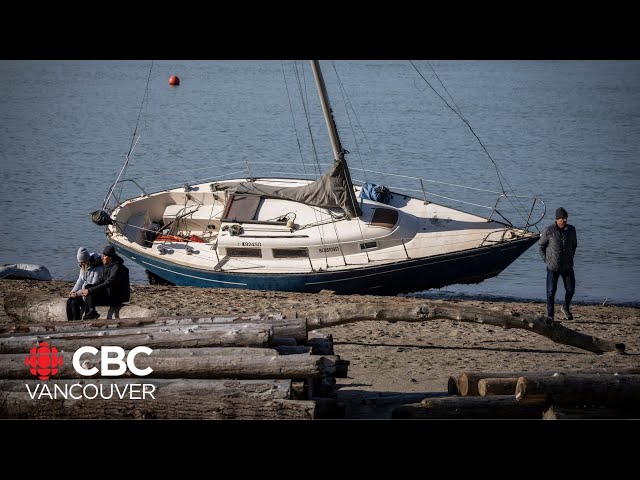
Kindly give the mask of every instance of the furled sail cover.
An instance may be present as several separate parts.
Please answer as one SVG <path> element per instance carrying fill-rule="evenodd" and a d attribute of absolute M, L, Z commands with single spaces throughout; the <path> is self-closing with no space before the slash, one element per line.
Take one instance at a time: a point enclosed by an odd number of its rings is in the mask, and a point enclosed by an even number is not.
<path fill-rule="evenodd" d="M 342 161 L 335 161 L 329 172 L 310 184 L 298 187 L 281 187 L 258 185 L 252 182 L 243 182 L 229 183 L 221 182 L 214 187 L 218 190 L 226 190 L 230 192 L 241 194 L 253 194 L 273 198 L 282 198 L 319 207 L 333 208 L 338 207 L 343 209 L 349 218 L 359 217 L 361 213 L 350 179 Z"/>

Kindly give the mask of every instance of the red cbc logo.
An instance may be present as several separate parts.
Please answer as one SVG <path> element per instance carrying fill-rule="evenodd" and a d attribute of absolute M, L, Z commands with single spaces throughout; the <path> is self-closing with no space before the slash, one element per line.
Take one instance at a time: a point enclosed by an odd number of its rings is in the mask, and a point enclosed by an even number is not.
<path fill-rule="evenodd" d="M 36 347 L 31 348 L 30 354 L 26 356 L 25 361 L 26 366 L 30 368 L 30 373 L 42 380 L 48 380 L 50 376 L 52 376 L 58 373 L 59 369 L 63 362 L 63 357 L 55 347 L 50 347 L 49 343 L 43 342 Z"/>

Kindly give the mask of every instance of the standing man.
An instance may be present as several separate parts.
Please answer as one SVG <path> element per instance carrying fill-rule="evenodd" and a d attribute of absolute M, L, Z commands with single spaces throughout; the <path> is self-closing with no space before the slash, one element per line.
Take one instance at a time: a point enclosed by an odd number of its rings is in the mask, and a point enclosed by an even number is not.
<path fill-rule="evenodd" d="M 575 276 L 573 268 L 575 251 L 577 247 L 577 240 L 576 229 L 567 223 L 568 213 L 563 207 L 556 209 L 556 222 L 542 231 L 539 247 L 541 256 L 545 262 L 547 269 L 546 289 L 547 297 L 547 324 L 552 325 L 554 318 L 554 305 L 558 279 L 561 275 L 565 290 L 565 299 L 561 310 L 567 320 L 574 320 L 570 309 L 570 305 L 575 289 Z"/>
<path fill-rule="evenodd" d="M 85 300 L 86 309 L 82 320 L 96 319 L 100 316 L 94 308 L 98 305 L 110 306 L 120 304 L 129 301 L 130 295 L 129 273 L 128 269 L 123 263 L 123 259 L 117 255 L 112 245 L 108 245 L 103 249 L 101 257 L 104 268 L 99 284 L 91 285 L 87 285 L 80 291 Z"/>

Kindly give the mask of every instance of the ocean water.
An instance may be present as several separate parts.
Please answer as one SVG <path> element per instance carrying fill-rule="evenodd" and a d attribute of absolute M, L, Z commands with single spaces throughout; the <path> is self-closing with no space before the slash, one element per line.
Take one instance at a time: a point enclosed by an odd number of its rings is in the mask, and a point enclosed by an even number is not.
<path fill-rule="evenodd" d="M 637 183 L 640 176 L 640 61 L 435 61 L 414 63 L 437 93 L 404 61 L 323 61 L 330 98 L 355 181 L 372 181 L 393 187 L 416 188 L 414 177 L 423 177 L 429 194 L 450 195 L 438 181 L 498 192 L 503 188 L 543 200 L 548 213 L 537 226 L 541 228 L 553 223 L 555 209 L 563 205 L 578 233 L 576 261 L 576 302 L 640 304 L 640 206 Z M 106 243 L 102 229 L 91 222 L 90 213 L 99 208 L 110 186 L 117 178 L 131 144 L 135 142 L 126 174 L 150 190 L 213 177 L 223 169 L 229 173 L 249 162 L 263 162 L 264 173 L 291 172 L 304 160 L 308 172 L 313 172 L 314 147 L 320 162 L 327 165 L 331 157 L 323 121 L 317 112 L 301 113 L 299 97 L 308 98 L 312 109 L 317 96 L 307 66 L 277 61 L 162 61 L 147 61 L 0 61 L 0 182 L 0 263 L 33 263 L 45 265 L 56 279 L 74 280 L 77 275 L 75 252 L 80 245 L 98 251 Z M 546 271 L 536 244 L 498 276 L 476 285 L 458 285 L 424 293 L 431 298 L 458 296 L 544 300 Z M 147 283 L 143 269 L 128 261 L 133 283 Z M 490 159 L 465 123 L 451 109 L 459 109 L 490 155 Z M 404 176 L 363 176 L 362 167 Z M 475 191 L 483 196 L 482 205 L 494 205 L 496 194 Z M 180 87 L 168 86 L 170 75 L 180 76 Z M 532 200 L 526 198 L 522 205 L 527 212 Z M 308 143 L 311 131 L 315 144 Z"/>

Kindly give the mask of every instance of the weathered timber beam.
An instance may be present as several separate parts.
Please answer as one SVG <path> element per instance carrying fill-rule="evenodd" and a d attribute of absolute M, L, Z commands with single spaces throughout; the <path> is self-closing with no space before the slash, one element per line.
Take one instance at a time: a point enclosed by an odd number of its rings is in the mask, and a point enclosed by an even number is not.
<path fill-rule="evenodd" d="M 591 374 L 579 375 L 556 374 L 552 376 L 528 376 L 519 378 L 516 386 L 515 399 L 523 404 L 544 402 L 548 404 L 556 404 L 576 406 L 595 406 L 624 407 L 638 405 L 640 401 L 640 375 Z"/>
<path fill-rule="evenodd" d="M 515 395 L 515 391 L 518 377 L 507 378 L 484 378 L 479 380 L 477 384 L 477 388 L 480 396 L 511 395 Z"/>
<path fill-rule="evenodd" d="M 592 407 L 588 408 L 572 407 L 555 405 L 551 405 L 543 414 L 543 420 L 550 420 L 573 419 L 640 419 L 640 407 L 622 408 Z"/>
<path fill-rule="evenodd" d="M 272 326 L 275 337 L 283 337 L 292 338 L 305 343 L 307 339 L 307 328 L 305 319 L 276 319 L 268 321 L 262 317 L 260 321 L 254 321 L 259 315 L 252 316 L 234 317 L 225 316 L 215 317 L 210 316 L 194 317 L 154 317 L 105 320 L 69 321 L 62 321 L 54 323 L 17 323 L 0 325 L 1 337 L 41 334 L 86 331 L 100 331 L 124 328 L 133 328 L 171 326 L 214 325 L 225 324 L 253 323 L 265 326 Z"/>
<path fill-rule="evenodd" d="M 66 297 L 33 291 L 25 292 L 20 292 L 13 290 L 10 295 L 5 295 L 4 302 L 5 311 L 10 317 L 23 322 L 42 322 L 46 323 L 55 322 L 66 322 Z M 160 310 L 152 310 L 132 304 L 125 304 L 120 311 L 120 316 L 140 317 L 144 317 L 152 315 L 164 315 Z M 106 318 L 109 307 L 98 306 L 97 310 L 103 318 Z"/>
<path fill-rule="evenodd" d="M 43 382 L 39 380 L 12 380 L 0 381 L 0 418 L 10 419 L 232 419 L 315 419 L 315 401 L 289 400 L 291 382 L 287 380 L 172 380 L 152 379 L 133 383 L 129 380 L 64 380 Z M 47 385 L 49 395 L 43 393 L 43 385 Z M 64 391 L 70 400 L 63 399 Z M 118 385 L 117 390 L 111 385 Z"/>
<path fill-rule="evenodd" d="M 307 345 L 311 346 L 313 355 L 334 355 L 334 344 L 332 335 L 324 332 L 308 331 L 308 339 L 306 343 Z"/>
<path fill-rule="evenodd" d="M 154 370 L 146 377 L 136 377 L 141 379 L 148 378 L 198 378 L 277 379 L 334 376 L 338 370 L 340 375 L 346 376 L 348 362 L 340 360 L 338 356 L 311 356 L 306 354 L 278 356 L 226 355 L 179 355 L 174 351 L 167 355 L 163 354 L 163 350 L 153 350 L 152 355 L 138 354 L 134 361 L 136 368 L 143 370 L 150 368 Z M 25 354 L 2 354 L 0 358 L 0 378 L 9 379 L 32 379 L 33 374 L 25 363 Z M 87 378 L 76 371 L 72 361 L 73 352 L 62 352 L 62 361 L 54 378 Z M 85 352 L 79 359 L 80 365 L 87 370 L 97 368 L 99 373 L 102 367 L 100 355 L 95 356 Z M 134 375 L 128 370 L 122 376 L 129 377 Z M 118 367 L 110 366 L 108 370 L 113 371 Z"/>
<path fill-rule="evenodd" d="M 268 347 L 273 336 L 272 328 L 267 325 L 251 324 L 215 324 L 213 325 L 164 326 L 111 329 L 107 330 L 52 333 L 7 337 L 0 338 L 0 353 L 26 353 L 39 342 L 44 341 L 48 342 L 59 350 L 69 351 L 78 349 L 82 346 L 93 346 L 98 348 L 104 345 L 116 345 L 126 349 L 130 349 L 140 345 L 144 345 L 153 348 L 206 347 L 221 346 L 241 346 Z"/>
<path fill-rule="evenodd" d="M 273 347 L 277 353 L 281 355 L 304 354 L 311 354 L 312 352 L 311 347 L 302 345 L 281 345 Z"/>
<path fill-rule="evenodd" d="M 544 408 L 544 404 L 520 404 L 512 394 L 507 396 L 483 397 L 463 397 L 459 396 L 426 398 L 419 404 L 410 404 L 397 407 L 392 411 L 392 418 L 420 418 L 443 419 L 516 419 L 541 418 Z"/>
<path fill-rule="evenodd" d="M 370 395 L 365 395 L 354 405 L 352 401 L 350 407 L 351 408 L 350 419 L 357 415 L 357 418 L 378 419 L 389 419 L 394 408 L 404 405 L 421 402 L 423 399 L 432 394 L 428 392 L 422 393 L 418 392 L 414 393 L 399 393 L 387 394 L 380 392 L 377 396 L 374 392 L 370 392 Z"/>
<path fill-rule="evenodd" d="M 372 303 L 329 306 L 302 312 L 292 312 L 289 317 L 305 318 L 308 322 L 308 329 L 316 329 L 360 321 L 375 320 L 398 321 L 424 321 L 434 319 L 448 319 L 458 321 L 479 323 L 506 328 L 519 328 L 545 336 L 554 342 L 571 346 L 596 353 L 616 352 L 623 353 L 625 349 L 624 343 L 605 340 L 570 329 L 557 322 L 551 327 L 544 322 L 545 316 L 521 312 L 468 306 L 462 307 L 458 304 L 433 301 L 420 304 L 402 304 Z M 44 321 L 44 317 L 33 321 Z M 5 299 L 5 310 L 8 307 Z"/>
<path fill-rule="evenodd" d="M 463 372 L 459 375 L 458 382 L 459 389 L 462 396 L 470 396 L 479 395 L 478 382 L 484 378 L 518 378 L 522 376 L 551 376 L 556 373 L 575 374 L 640 374 L 640 367 L 603 367 L 601 368 L 579 369 L 568 370 L 564 369 L 541 371 L 532 371 L 526 372 L 522 371 L 500 372 Z"/>
<path fill-rule="evenodd" d="M 449 376 L 447 386 L 447 391 L 449 395 L 460 395 L 460 391 L 458 383 L 458 378 L 454 376 Z"/>
<path fill-rule="evenodd" d="M 334 307 L 329 306 L 299 313 L 299 316 L 306 317 L 309 330 L 322 328 L 360 321 L 375 320 L 420 322 L 429 320 L 440 319 L 478 323 L 507 328 L 518 328 L 542 335 L 557 343 L 568 345 L 595 353 L 615 352 L 622 353 L 625 349 L 624 344 L 605 340 L 570 329 L 556 322 L 552 328 L 546 325 L 544 316 L 511 311 L 468 306 L 462 307 L 458 304 L 433 301 L 419 306 L 415 305 L 376 303 L 342 305 Z"/>
<path fill-rule="evenodd" d="M 242 356 L 246 357 L 257 356 L 271 357 L 279 355 L 278 349 L 266 348 L 244 347 L 205 347 L 201 348 L 156 349 L 153 349 L 152 358 L 181 358 L 209 356 Z M 12 371 L 25 365 L 25 358 L 29 356 L 29 352 L 17 353 L 0 354 L 0 378 L 13 378 L 8 372 Z M 68 352 L 59 352 L 62 356 L 63 364 L 71 365 L 72 361 L 73 351 Z M 131 351 L 125 351 L 127 356 Z"/>

